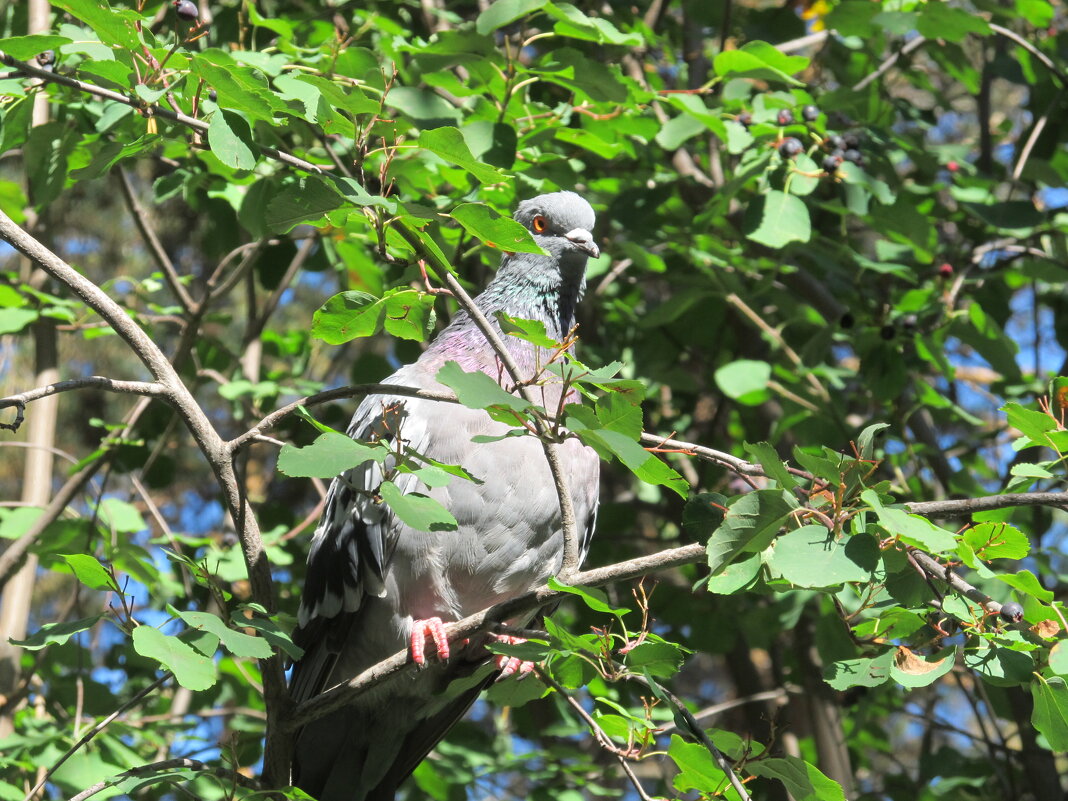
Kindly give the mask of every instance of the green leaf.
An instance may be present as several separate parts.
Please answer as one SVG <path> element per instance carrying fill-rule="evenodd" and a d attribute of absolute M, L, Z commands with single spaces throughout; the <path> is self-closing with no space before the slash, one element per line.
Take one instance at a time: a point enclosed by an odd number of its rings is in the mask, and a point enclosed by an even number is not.
<path fill-rule="evenodd" d="M 40 313 L 35 310 L 15 308 L 0 308 L 0 335 L 7 334 L 17 333 L 21 331 L 28 325 L 38 319 Z"/>
<path fill-rule="evenodd" d="M 448 361 L 435 376 L 437 381 L 455 392 L 461 404 L 472 409 L 488 409 L 494 407 L 501 407 L 521 412 L 529 408 L 529 404 L 523 399 L 504 390 L 493 378 L 479 371 L 465 372 L 456 361 Z"/>
<path fill-rule="evenodd" d="M 1050 649 L 1048 662 L 1050 670 L 1059 675 L 1063 676 L 1068 675 L 1068 640 L 1060 640 Z"/>
<path fill-rule="evenodd" d="M 933 655 L 920 655 L 903 646 L 898 646 L 891 669 L 891 678 L 903 687 L 914 688 L 927 687 L 949 672 L 955 664 L 956 648 L 951 647 Z"/>
<path fill-rule="evenodd" d="M 1019 200 L 986 204 L 976 203 L 962 203 L 963 207 L 989 226 L 1003 232 L 1025 232 L 1044 223 L 1045 216 L 1037 209 L 1031 201 Z"/>
<path fill-rule="evenodd" d="M 792 242 L 808 242 L 811 236 L 811 223 L 808 210 L 801 198 L 776 190 L 770 190 L 752 201 L 746 211 L 743 227 L 747 238 L 771 248 L 781 248 Z"/>
<path fill-rule="evenodd" d="M 636 441 L 641 435 L 643 428 L 643 418 L 641 406 L 631 402 L 630 398 L 612 392 L 597 399 L 596 404 L 596 416 L 603 428 L 617 432 Z"/>
<path fill-rule="evenodd" d="M 397 486 L 390 481 L 384 481 L 380 486 L 378 491 L 384 501 L 402 522 L 416 530 L 425 531 L 450 531 L 457 529 L 457 520 L 437 500 L 419 493 L 411 493 L 403 494 Z"/>
<path fill-rule="evenodd" d="M 480 240 L 489 247 L 512 253 L 517 252 L 545 254 L 544 250 L 536 244 L 530 233 L 524 226 L 508 217 L 502 216 L 489 206 L 481 203 L 466 203 L 458 205 L 449 215 L 462 225 L 464 229 Z"/>
<path fill-rule="evenodd" d="M 419 147 L 428 150 L 447 162 L 465 170 L 483 184 L 495 184 L 504 180 L 505 176 L 496 168 L 480 162 L 474 158 L 461 132 L 455 127 L 447 126 L 421 132 L 419 139 Z M 504 227 L 512 233 L 505 233 L 502 239 L 510 242 L 512 237 L 520 237 L 512 228 Z M 462 216 L 478 217 L 479 211 L 464 212 Z M 394 100 L 394 93 L 390 94 L 390 101 Z M 463 204 L 470 206 L 478 206 L 482 204 Z M 526 252 L 540 252 L 540 249 Z M 512 223 L 520 228 L 519 223 Z"/>
<path fill-rule="evenodd" d="M 962 539 L 972 550 L 978 558 L 987 561 L 1000 558 L 1019 560 L 1030 554 L 1030 544 L 1028 536 L 1010 524 L 1002 522 L 984 522 L 973 526 L 964 532 Z"/>
<path fill-rule="evenodd" d="M 559 581 L 555 576 L 551 576 L 547 581 L 548 586 L 554 590 L 564 592 L 578 596 L 593 611 L 612 614 L 619 616 L 624 615 L 630 611 L 625 608 L 611 606 L 605 593 L 598 588 L 586 587 L 574 587 Z"/>
<path fill-rule="evenodd" d="M 293 642 L 289 633 L 281 627 L 275 619 L 265 616 L 262 608 L 255 608 L 251 605 L 244 605 L 236 609 L 231 621 L 237 626 L 255 629 L 271 645 L 283 652 L 291 659 L 299 660 L 305 652 Z M 247 617 L 240 613 L 247 608 L 254 612 L 253 616 Z"/>
<path fill-rule="evenodd" d="M 90 629 L 99 621 L 105 617 L 104 613 L 74 621 L 45 624 L 38 630 L 23 640 L 8 639 L 11 644 L 29 650 L 38 650 L 52 644 L 61 645 L 67 642 L 71 636 Z"/>
<path fill-rule="evenodd" d="M 761 466 L 768 477 L 776 481 L 782 489 L 791 490 L 797 486 L 797 480 L 788 472 L 786 464 L 779 457 L 773 446 L 766 442 L 754 443 L 756 444 L 745 443 L 744 448 Z"/>
<path fill-rule="evenodd" d="M 1015 402 L 1010 402 L 1000 408 L 1006 415 L 1008 424 L 1018 430 L 1034 444 L 1053 448 L 1054 444 L 1047 433 L 1057 429 L 1058 424 L 1050 415 L 1026 408 Z"/>
<path fill-rule="evenodd" d="M 1028 595 L 1046 603 L 1052 602 L 1055 596 L 1053 592 L 1043 587 L 1036 576 L 1028 570 L 1022 570 L 1015 574 L 997 573 L 995 577 L 999 580 L 1011 586 L 1023 594 Z"/>
<path fill-rule="evenodd" d="M 86 23 L 103 43 L 131 52 L 139 49 L 140 43 L 135 24 L 146 22 L 142 16 L 131 9 L 121 8 L 112 8 L 106 0 L 54 0 L 50 5 L 68 12 L 76 18 Z"/>
<path fill-rule="evenodd" d="M 138 509 L 133 505 L 112 497 L 103 499 L 100 505 L 99 512 L 101 518 L 108 527 L 119 533 L 136 533 L 147 529 L 147 524 Z"/>
<path fill-rule="evenodd" d="M 854 686 L 871 687 L 880 686 L 890 678 L 890 672 L 895 651 L 891 650 L 876 658 L 860 658 L 833 662 L 825 667 L 823 673 L 824 680 L 834 689 L 842 691 Z"/>
<path fill-rule="evenodd" d="M 502 311 L 498 311 L 494 314 L 500 325 L 502 333 L 513 336 L 544 348 L 555 349 L 560 345 L 547 335 L 544 323 L 537 320 L 529 320 L 511 317 Z"/>
<path fill-rule="evenodd" d="M 426 340 L 434 324 L 433 296 L 428 293 L 406 288 L 396 288 L 387 291 L 381 298 L 355 290 L 345 291 L 332 296 L 314 313 L 311 334 L 331 345 L 342 344 L 356 338 L 371 336 L 384 329 L 392 335 L 417 341 Z"/>
<path fill-rule="evenodd" d="M 497 2 L 491 3 L 479 16 L 476 21 L 476 29 L 478 33 L 484 35 L 490 33 L 542 8 L 547 4 L 548 0 L 497 0 Z"/>
<path fill-rule="evenodd" d="M 717 386 L 729 397 L 745 405 L 759 405 L 767 400 L 769 396 L 767 386 L 771 376 L 771 366 L 767 362 L 751 360 L 737 360 L 718 368 L 714 375 Z"/>
<path fill-rule="evenodd" d="M 268 202 L 265 210 L 264 221 L 269 230 L 276 233 L 286 233 L 299 224 L 307 222 L 318 222 L 326 214 L 343 206 L 346 200 L 338 191 L 317 176 L 309 176 L 285 182 L 276 194 Z"/>
<path fill-rule="evenodd" d="M 1032 724 L 1045 738 L 1052 750 L 1058 752 L 1068 751 L 1068 687 L 1064 679 L 1056 676 L 1046 679 L 1037 675 L 1031 685 L 1034 707 L 1032 715 Z"/>
<path fill-rule="evenodd" d="M 24 36 L 16 36 L 0 39 L 0 51 L 18 60 L 25 61 L 38 54 L 50 50 L 58 50 L 62 45 L 70 43 L 71 39 L 65 36 L 42 34 L 35 34 Z"/>
<path fill-rule="evenodd" d="M 880 522 L 892 536 L 896 536 L 906 543 L 922 548 L 932 553 L 941 553 L 954 550 L 957 544 L 956 537 L 950 532 L 935 525 L 925 518 L 907 513 L 904 509 L 894 506 L 884 506 L 877 493 L 870 489 L 862 492 L 861 497 L 875 512 Z"/>
<path fill-rule="evenodd" d="M 240 170 L 251 170 L 256 166 L 258 153 L 251 129 L 246 120 L 235 112 L 220 108 L 211 118 L 207 135 L 209 144 L 213 152 L 223 164 Z"/>
<path fill-rule="evenodd" d="M 667 120 L 656 135 L 656 143 L 667 150 L 676 150 L 686 141 L 692 137 L 708 131 L 707 127 L 703 122 L 692 116 L 683 113 Z"/>
<path fill-rule="evenodd" d="M 93 556 L 86 554 L 68 554 L 60 556 L 68 565 L 80 583 L 91 589 L 119 591 L 118 587 L 107 569 Z"/>
<path fill-rule="evenodd" d="M 779 489 L 769 489 L 750 492 L 734 499 L 723 522 L 710 539 L 707 546 L 708 562 L 712 575 L 716 575 L 739 553 L 746 551 L 755 552 L 762 551 L 772 540 L 792 513 L 798 508 L 797 503 L 789 493 Z"/>
<path fill-rule="evenodd" d="M 812 588 L 833 586 L 848 582 L 868 582 L 879 563 L 878 546 L 871 537 L 860 534 L 841 540 L 830 539 L 827 528 L 817 525 L 807 525 L 778 537 L 774 542 L 772 552 L 766 563 L 771 570 L 795 586 Z"/>
<path fill-rule="evenodd" d="M 845 801 L 845 794 L 841 786 L 806 761 L 792 756 L 755 760 L 747 763 L 747 768 L 752 775 L 780 780 L 794 801 Z"/>
<path fill-rule="evenodd" d="M 368 461 L 382 462 L 388 454 L 387 449 L 381 446 L 367 445 L 356 441 L 347 435 L 335 432 L 321 434 L 310 446 L 298 447 L 288 443 L 281 449 L 278 459 L 277 469 L 284 474 L 293 477 L 307 477 L 332 478 Z"/>
<path fill-rule="evenodd" d="M 194 691 L 205 690 L 214 685 L 217 679 L 216 667 L 213 660 L 199 652 L 176 636 L 167 635 L 149 626 L 142 625 L 134 629 L 132 637 L 134 648 L 141 655 L 160 662 L 163 666 L 173 672 L 180 685 Z"/>
<path fill-rule="evenodd" d="M 673 779 L 674 788 L 683 792 L 694 790 L 707 794 L 717 794 L 725 787 L 729 785 L 726 775 L 716 763 L 711 753 L 701 744 L 685 742 L 678 734 L 672 734 L 668 754 L 680 771 Z"/>
<path fill-rule="evenodd" d="M 192 56 L 190 66 L 194 75 L 202 79 L 217 92 L 216 103 L 221 108 L 228 108 L 243 112 L 254 121 L 274 122 L 275 114 L 284 114 L 287 110 L 286 104 L 268 84 L 260 71 L 237 63 L 231 54 L 216 48 L 208 48 Z"/>
<path fill-rule="evenodd" d="M 930 39 L 941 39 L 952 42 L 960 42 L 972 34 L 984 36 L 992 33 L 987 21 L 963 8 L 954 8 L 942 3 L 928 3 L 921 6 L 922 10 L 916 22 L 916 30 L 922 35 Z"/>
<path fill-rule="evenodd" d="M 782 83 L 793 86 L 802 86 L 802 82 L 783 71 L 782 66 L 795 72 L 805 67 L 796 65 L 808 63 L 808 59 L 797 57 L 801 61 L 783 60 L 772 55 L 766 47 L 753 48 L 747 45 L 741 49 L 725 50 L 717 54 L 713 60 L 713 67 L 716 75 L 725 80 L 744 78 Z M 758 45 L 767 43 L 752 42 Z"/>
<path fill-rule="evenodd" d="M 669 678 L 677 674 L 682 667 L 686 654 L 684 650 L 677 644 L 663 641 L 655 642 L 646 640 L 627 652 L 625 656 L 625 662 L 628 668 L 639 673 L 646 673 L 658 678 Z"/>
<path fill-rule="evenodd" d="M 195 611 L 176 611 L 177 616 L 193 629 L 203 630 L 215 635 L 220 641 L 224 647 L 236 656 L 262 659 L 270 657 L 273 652 L 270 644 L 265 639 L 248 635 L 230 628 L 219 616 L 210 613 Z"/>

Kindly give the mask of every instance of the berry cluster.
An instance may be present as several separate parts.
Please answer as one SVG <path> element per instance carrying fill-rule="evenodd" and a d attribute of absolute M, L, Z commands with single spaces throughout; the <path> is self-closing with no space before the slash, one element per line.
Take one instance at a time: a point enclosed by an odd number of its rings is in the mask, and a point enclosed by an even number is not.
<path fill-rule="evenodd" d="M 854 134 L 847 134 L 843 135 L 831 134 L 823 141 L 823 147 L 828 151 L 824 158 L 822 166 L 826 172 L 833 173 L 843 161 L 847 161 L 861 167 L 865 161 L 860 149 L 860 138 Z"/>

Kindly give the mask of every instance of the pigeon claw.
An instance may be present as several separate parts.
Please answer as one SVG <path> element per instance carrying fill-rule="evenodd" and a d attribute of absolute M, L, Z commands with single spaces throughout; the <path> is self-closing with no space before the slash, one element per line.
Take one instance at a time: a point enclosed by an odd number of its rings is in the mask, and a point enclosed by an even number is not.
<path fill-rule="evenodd" d="M 507 678 L 518 673 L 520 678 L 532 672 L 535 666 L 533 662 L 515 657 L 501 654 L 495 656 L 496 666 L 501 670 L 500 679 Z M 494 635 L 498 642 L 509 644 L 520 644 L 527 641 L 523 638 L 507 635 Z"/>
<path fill-rule="evenodd" d="M 421 667 L 426 663 L 425 643 L 427 636 L 431 638 L 436 648 L 437 657 L 441 660 L 447 660 L 450 655 L 449 643 L 444 628 L 443 621 L 438 617 L 413 621 L 410 642 L 410 650 L 413 661 Z"/>

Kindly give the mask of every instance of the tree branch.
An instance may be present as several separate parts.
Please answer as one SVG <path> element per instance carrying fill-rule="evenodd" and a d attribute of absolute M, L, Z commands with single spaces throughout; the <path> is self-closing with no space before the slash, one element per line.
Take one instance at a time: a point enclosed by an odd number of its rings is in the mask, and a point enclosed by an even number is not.
<path fill-rule="evenodd" d="M 271 613 L 275 607 L 271 571 L 255 516 L 238 481 L 228 448 L 170 362 L 156 344 L 115 301 L 99 288 L 13 222 L 10 217 L 0 210 L 0 237 L 69 289 L 108 322 L 148 369 L 161 387 L 160 394 L 180 416 L 212 468 L 239 537 L 249 577 L 252 599 Z M 271 723 L 289 701 L 281 659 L 276 655 L 261 662 L 268 713 Z M 266 758 L 264 766 L 272 784 L 282 785 L 288 783 L 289 752 L 283 747 L 284 755 L 274 761 Z M 268 725 L 268 747 L 274 745 L 273 726 Z"/>
<path fill-rule="evenodd" d="M 1034 492 L 1033 493 L 1001 494 L 982 497 L 950 500 L 904 503 L 906 509 L 911 513 L 927 517 L 964 517 L 979 512 L 1007 508 L 1030 506 L 1049 506 L 1068 510 L 1068 492 Z"/>
<path fill-rule="evenodd" d="M 26 76 L 40 79 L 45 82 L 59 84 L 105 99 L 121 103 L 131 107 L 147 117 L 159 117 L 188 127 L 206 136 L 209 125 L 205 122 L 157 104 L 147 103 L 141 99 L 129 97 L 121 93 L 107 89 L 17 60 L 6 53 L 0 52 L 0 63 L 4 63 Z M 316 174 L 323 174 L 323 169 L 312 163 L 275 148 L 254 143 L 261 154 L 293 167 Z"/>
<path fill-rule="evenodd" d="M 182 768 L 205 773 L 217 778 L 225 779 L 244 788 L 261 792 L 263 788 L 260 783 L 236 771 L 221 767 L 208 765 L 198 760 L 186 758 L 173 758 L 148 764 L 129 769 L 107 780 L 101 781 L 72 797 L 67 801 L 83 801 L 115 784 L 123 778 L 145 776 L 153 773 L 176 768 Z"/>
<path fill-rule="evenodd" d="M 411 660 L 408 649 L 404 649 L 359 674 L 343 684 L 338 685 L 315 697 L 300 704 L 282 724 L 286 731 L 293 731 L 336 710 L 349 705 L 370 688 L 378 685 L 398 674 L 411 674 L 419 670 Z M 572 576 L 571 586 L 590 587 L 636 578 L 650 573 L 704 561 L 706 557 L 705 545 L 697 543 L 668 550 L 603 567 L 580 572 Z M 539 608 L 549 603 L 571 597 L 568 592 L 553 590 L 546 584 L 527 593 L 446 625 L 445 629 L 450 641 L 464 639 L 499 622 Z"/>

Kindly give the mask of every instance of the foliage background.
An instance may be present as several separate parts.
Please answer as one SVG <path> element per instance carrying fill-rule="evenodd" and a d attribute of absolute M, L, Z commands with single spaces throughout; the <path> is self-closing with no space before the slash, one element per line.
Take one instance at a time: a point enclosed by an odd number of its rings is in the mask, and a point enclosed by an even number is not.
<path fill-rule="evenodd" d="M 421 338 L 447 320 L 456 302 L 426 293 L 415 258 L 428 255 L 434 284 L 443 261 L 474 291 L 492 275 L 505 230 L 479 203 L 506 215 L 520 199 L 559 188 L 579 190 L 597 209 L 600 248 L 580 315 L 580 359 L 595 367 L 616 361 L 645 388 L 639 427 L 632 411 L 617 429 L 635 440 L 639 429 L 728 452 L 762 465 L 747 478 L 714 454 L 666 453 L 607 465 L 591 565 L 710 539 L 722 504 L 732 509 L 708 553 L 714 570 L 691 564 L 647 580 L 651 633 L 626 664 L 649 670 L 695 710 L 755 797 L 920 799 L 1059 798 L 1068 733 L 1068 652 L 1058 645 L 1065 586 L 1065 522 L 1056 496 L 974 505 L 980 496 L 1062 489 L 1064 437 L 1054 377 L 1068 372 L 1065 303 L 1065 16 L 1046 0 L 652 3 L 200 2 L 201 29 L 176 17 L 170 3 L 64 0 L 33 24 L 33 4 L 8 4 L 0 13 L 7 72 L 0 81 L 0 208 L 117 300 L 169 358 L 223 438 L 236 437 L 282 403 L 327 387 L 376 381 L 416 355 Z M 2 636 L 29 643 L 5 650 L 0 668 L 0 798 L 21 799 L 93 724 L 119 709 L 118 717 L 46 778 L 45 798 L 67 798 L 129 768 L 180 756 L 259 777 L 266 715 L 260 662 L 291 625 L 322 484 L 277 472 L 278 441 L 306 447 L 319 432 L 295 415 L 235 456 L 236 474 L 256 513 L 275 581 L 258 637 L 242 604 L 257 601 L 217 481 L 173 406 L 153 401 L 125 426 L 140 400 L 95 387 L 59 396 L 54 468 L 29 479 L 24 434 L 2 433 L 0 537 L 14 541 L 40 519 L 41 487 L 75 492 L 34 543 L 28 583 L 6 585 Z M 656 695 L 606 670 L 590 627 L 623 624 L 583 605 L 564 605 L 545 649 L 558 692 L 534 681 L 496 688 L 417 771 L 410 798 L 739 797 L 663 698 L 646 718 L 642 700 Z M 0 395 L 43 385 L 52 348 L 61 378 L 146 379 L 132 351 L 69 290 L 5 248 L 0 276 Z M 216 778 L 191 763 L 129 777 L 99 794 L 219 798 L 236 791 L 232 773 Z M 618 744 L 644 743 L 630 780 L 562 697 L 566 689 Z M 633 634 L 643 627 L 631 582 L 605 588 Z M 939 529 L 890 505 L 948 500 Z M 345 399 L 313 408 L 317 420 L 342 430 L 356 401 Z M 363 312 L 359 320 L 312 312 L 341 289 L 372 295 L 327 308 Z M 923 553 L 949 563 L 982 595 L 966 598 Z M 823 167 L 837 137 L 854 137 L 859 159 Z M 1014 626 L 991 613 L 1010 600 L 1023 604 L 1024 622 Z M 797 137 L 807 153 L 790 160 L 779 151 L 783 137 Z M 811 474 L 792 488 L 780 459 Z M 351 326 L 392 335 L 344 340 Z M 18 594 L 33 610 L 18 621 Z"/>

